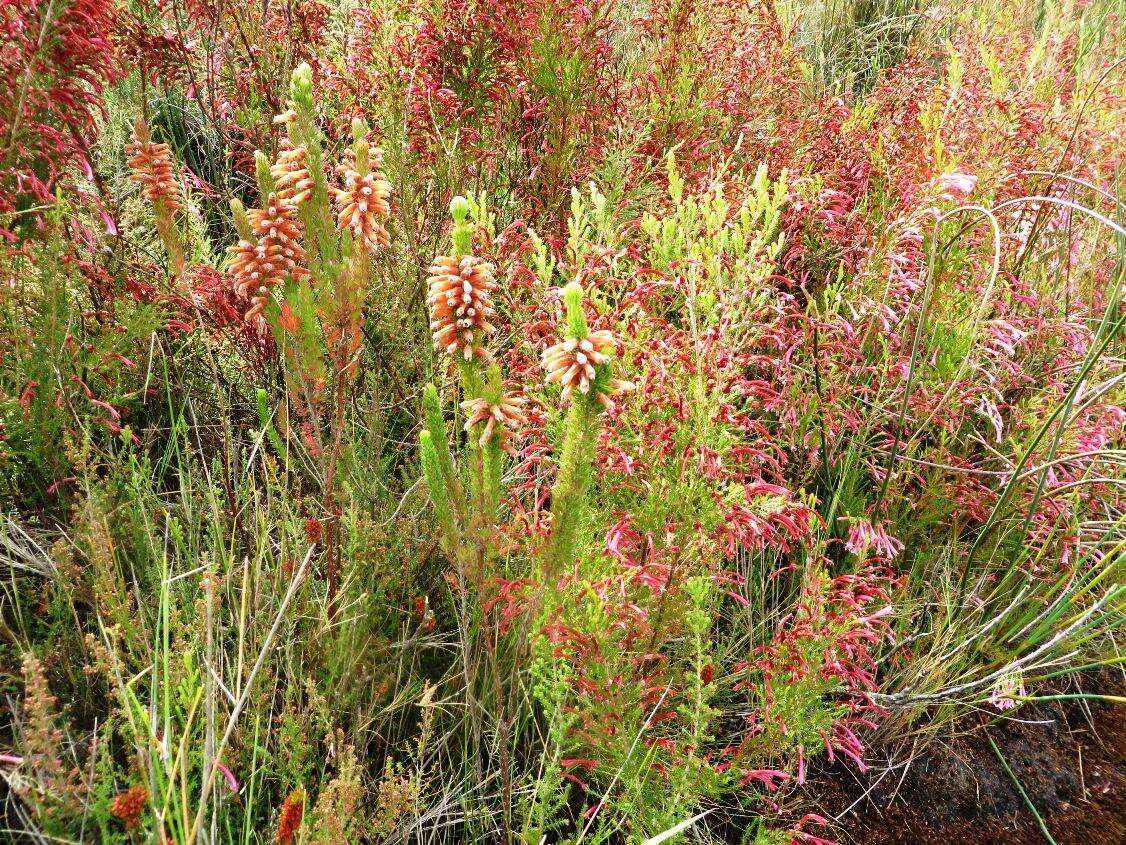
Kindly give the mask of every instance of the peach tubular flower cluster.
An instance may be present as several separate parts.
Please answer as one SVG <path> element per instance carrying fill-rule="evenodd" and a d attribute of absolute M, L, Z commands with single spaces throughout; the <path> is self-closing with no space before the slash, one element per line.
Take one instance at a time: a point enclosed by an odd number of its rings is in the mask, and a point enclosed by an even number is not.
<path fill-rule="evenodd" d="M 270 168 L 270 173 L 274 180 L 277 196 L 299 206 L 308 200 L 312 195 L 314 183 L 308 168 L 308 154 L 304 146 L 294 147 L 288 139 L 283 138 L 277 161 Z"/>
<path fill-rule="evenodd" d="M 380 167 L 383 154 L 377 149 L 372 151 L 373 168 L 370 173 L 362 175 L 354 169 L 346 169 L 344 173 L 344 188 L 333 190 L 338 217 L 338 227 L 350 229 L 355 237 L 363 242 L 371 252 L 389 247 L 389 236 L 382 222 L 389 216 L 391 187 Z"/>
<path fill-rule="evenodd" d="M 515 449 L 512 442 L 518 427 L 527 424 L 527 418 L 523 411 L 523 401 L 516 396 L 504 395 L 499 402 L 494 403 L 485 398 L 479 397 L 462 402 L 461 407 L 467 416 L 464 429 L 467 433 L 477 424 L 483 423 L 484 427 L 478 442 L 481 447 L 485 447 L 495 433 L 501 450 L 515 455 Z"/>
<path fill-rule="evenodd" d="M 492 265 L 472 256 L 465 256 L 459 260 L 439 255 L 429 269 L 427 300 L 431 315 L 430 326 L 436 349 L 470 360 L 475 357 L 485 360 L 489 355 L 484 347 L 484 338 L 496 329 L 488 321 L 495 314 L 491 294 L 495 287 Z"/>
<path fill-rule="evenodd" d="M 134 828 L 138 825 L 149 797 L 148 790 L 142 785 L 138 784 L 128 788 L 116 795 L 111 805 L 110 811 L 112 815 L 121 820 L 127 830 Z"/>
<path fill-rule="evenodd" d="M 597 366 L 608 363 L 617 343 L 612 333 L 607 330 L 598 330 L 581 339 L 572 338 L 564 340 L 545 350 L 542 361 L 547 383 L 558 383 L 562 388 L 562 399 L 567 400 L 575 390 L 585 395 L 590 393 L 595 382 Z M 615 406 L 609 397 L 633 388 L 632 383 L 611 378 L 606 390 L 596 391 L 596 398 L 609 411 Z"/>
<path fill-rule="evenodd" d="M 162 201 L 169 214 L 174 214 L 180 209 L 179 188 L 173 167 L 169 144 L 152 142 L 145 131 L 145 137 L 138 136 L 137 140 L 127 145 L 128 163 L 137 181 L 141 183 L 143 196 L 151 202 Z"/>
<path fill-rule="evenodd" d="M 253 304 L 245 317 L 249 320 L 265 309 L 270 290 L 284 282 L 287 275 L 297 278 L 308 276 L 309 272 L 304 266 L 306 254 L 300 242 L 301 232 L 292 203 L 270 194 L 266 209 L 253 209 L 248 214 L 257 243 L 242 240 L 230 249 L 232 255 L 230 269 L 236 280 L 236 291 L 253 299 Z"/>

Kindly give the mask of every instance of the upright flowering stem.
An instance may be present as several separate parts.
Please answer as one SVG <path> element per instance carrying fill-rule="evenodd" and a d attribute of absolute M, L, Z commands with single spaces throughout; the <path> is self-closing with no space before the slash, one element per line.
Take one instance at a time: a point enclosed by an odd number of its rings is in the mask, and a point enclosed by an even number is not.
<path fill-rule="evenodd" d="M 291 82 L 291 111 L 278 117 L 286 125 L 290 147 L 302 150 L 300 161 L 307 181 L 299 179 L 302 184 L 298 196 L 307 192 L 309 200 L 298 203 L 307 238 L 307 245 L 312 256 L 310 268 L 317 278 L 329 278 L 340 259 L 340 240 L 333 216 L 320 132 L 316 123 L 316 112 L 312 90 L 312 72 L 308 63 L 302 63 L 293 72 Z"/>
<path fill-rule="evenodd" d="M 449 557 L 457 558 L 459 554 L 459 541 L 460 535 L 451 494 L 449 479 L 443 466 L 443 452 L 449 449 L 444 430 L 436 436 L 430 429 L 423 429 L 420 435 L 420 456 L 423 474 L 433 504 L 439 531 L 439 544 Z"/>
<path fill-rule="evenodd" d="M 496 522 L 500 498 L 504 453 L 514 453 L 511 443 L 516 427 L 526 422 L 522 409 L 522 400 L 504 392 L 499 365 L 494 362 L 488 365 L 485 379 L 480 385 L 479 394 L 463 401 L 462 408 L 467 417 L 464 427 L 470 434 L 469 446 L 475 475 L 474 486 L 476 515 L 480 519 L 482 532 L 487 532 Z"/>
<path fill-rule="evenodd" d="M 453 222 L 451 254 L 435 258 L 429 271 L 427 299 L 434 349 L 453 358 L 461 387 L 467 453 L 461 472 L 455 463 L 436 389 L 429 385 L 424 393 L 423 410 L 424 429 L 420 436 L 421 469 L 430 493 L 441 546 L 457 570 L 463 683 L 476 700 L 469 708 L 470 727 L 479 748 L 488 713 L 499 731 L 506 731 L 505 700 L 497 650 L 500 637 L 497 619 L 482 615 L 483 595 L 498 552 L 496 543 L 504 454 L 514 454 L 518 428 L 526 422 L 520 397 L 506 392 L 501 370 L 487 348 L 495 312 L 491 298 L 495 285 L 492 265 L 471 254 L 474 205 L 464 197 L 455 197 L 450 206 Z M 485 759 L 475 754 L 474 762 L 479 777 L 484 777 Z M 506 758 L 499 761 L 502 783 L 509 780 Z M 492 624 L 493 632 L 481 638 L 479 627 Z M 484 649 L 473 646 L 483 641 Z"/>
<path fill-rule="evenodd" d="M 617 341 L 606 329 L 591 333 L 582 306 L 583 290 L 577 283 L 571 283 L 563 291 L 566 314 L 566 335 L 564 340 L 545 351 L 543 360 L 547 380 L 562 385 L 562 399 L 572 401 L 566 419 L 557 479 L 552 490 L 552 529 L 542 556 L 543 573 L 550 577 L 557 575 L 578 557 L 577 540 L 583 517 L 586 496 L 591 480 L 601 413 L 613 407 L 610 396 L 631 388 L 631 384 L 612 378 L 610 359 Z"/>
<path fill-rule="evenodd" d="M 430 326 L 436 350 L 450 354 L 456 361 L 467 411 L 478 419 L 473 423 L 489 426 L 490 436 L 469 440 L 468 480 L 470 505 L 466 518 L 477 551 L 477 569 L 483 571 L 488 552 L 487 535 L 494 520 L 499 497 L 501 447 L 498 442 L 503 435 L 508 417 L 502 409 L 510 406 L 501 400 L 500 369 L 488 363 L 491 357 L 484 344 L 495 329 L 489 321 L 495 313 L 491 297 L 495 284 L 492 265 L 470 254 L 472 225 L 469 219 L 472 208 L 469 201 L 459 195 L 450 203 L 453 220 L 452 255 L 436 257 L 429 271 L 427 303 L 430 309 Z"/>
<path fill-rule="evenodd" d="M 367 126 L 357 117 L 353 122 L 354 154 L 352 166 L 341 167 L 345 187 L 332 191 L 337 212 L 337 224 L 340 229 L 351 231 L 355 242 L 373 254 L 389 247 L 389 235 L 383 224 L 390 214 L 389 202 L 391 186 L 382 170 L 383 156 L 381 148 L 371 149 L 366 140 Z"/>
<path fill-rule="evenodd" d="M 363 309 L 374 259 L 391 245 L 385 225 L 390 209 L 391 186 L 381 170 L 382 152 L 368 144 L 366 123 L 356 118 L 352 125 L 353 142 L 338 169 L 343 187 L 330 187 L 325 171 L 324 148 L 313 99 L 311 69 L 304 63 L 292 73 L 290 107 L 273 122 L 284 130 L 277 159 L 271 162 L 261 151 L 255 154 L 257 181 L 264 208 L 246 211 L 236 202 L 231 206 L 240 241 L 232 250 L 230 265 L 238 290 L 253 299 L 248 318 L 263 313 L 281 344 L 286 362 L 284 373 L 293 409 L 301 416 L 300 436 L 313 461 L 321 488 L 324 561 L 330 616 L 335 612 L 341 565 L 339 470 L 346 439 L 348 411 L 361 360 Z M 292 434 L 285 412 L 279 416 L 279 424 Z"/>
<path fill-rule="evenodd" d="M 437 485 L 444 488 L 449 499 L 456 522 L 463 522 L 465 508 L 461 486 L 449 441 L 447 428 L 442 412 L 440 400 L 437 390 L 433 384 L 428 384 L 424 390 L 423 403 L 423 414 L 424 430 L 431 438 L 435 459 L 425 479 L 432 492 Z M 456 546 L 456 530 L 451 536 L 450 547 Z"/>
<path fill-rule="evenodd" d="M 128 162 L 137 181 L 141 183 L 143 196 L 152 203 L 156 229 L 169 257 L 170 273 L 178 284 L 184 277 L 185 265 L 184 248 L 175 224 L 175 215 L 181 208 L 179 183 L 176 177 L 168 144 L 153 142 L 148 124 L 143 117 L 138 117 L 135 126 L 134 141 L 126 147 Z"/>

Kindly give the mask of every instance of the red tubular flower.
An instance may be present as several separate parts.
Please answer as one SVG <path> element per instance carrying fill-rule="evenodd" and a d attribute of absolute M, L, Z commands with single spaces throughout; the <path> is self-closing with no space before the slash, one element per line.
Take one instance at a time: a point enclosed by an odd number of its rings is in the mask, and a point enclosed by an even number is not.
<path fill-rule="evenodd" d="M 10 211 L 24 203 L 52 203 L 54 184 L 70 164 L 82 163 L 89 172 L 87 150 L 92 139 L 106 86 L 116 79 L 120 73 L 111 36 L 118 12 L 117 4 L 109 0 L 65 0 L 48 4 L 39 0 L 0 0 L 0 72 L 6 84 L 0 87 L 0 212 Z"/>
<path fill-rule="evenodd" d="M 306 539 L 311 543 L 317 543 L 321 541 L 323 534 L 323 526 L 320 520 L 314 517 L 310 517 L 305 522 L 305 529 Z"/>
<path fill-rule="evenodd" d="M 227 336 L 256 364 L 260 364 L 272 358 L 277 350 L 267 322 L 261 314 L 246 321 L 243 317 L 254 304 L 247 296 L 239 294 L 230 275 L 208 265 L 194 265 L 188 277 L 193 297 L 205 310 L 216 333 Z"/>

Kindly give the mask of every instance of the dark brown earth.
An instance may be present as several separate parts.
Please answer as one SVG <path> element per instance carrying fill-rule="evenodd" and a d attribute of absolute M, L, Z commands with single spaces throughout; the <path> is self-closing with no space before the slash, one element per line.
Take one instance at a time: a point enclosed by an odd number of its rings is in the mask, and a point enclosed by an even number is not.
<path fill-rule="evenodd" d="M 837 837 L 843 845 L 1034 845 L 1049 842 L 987 741 L 991 737 L 1039 813 L 1057 845 L 1126 845 L 1126 707 L 1102 703 L 1068 701 L 1022 708 L 1013 719 L 992 722 L 979 718 L 980 730 L 936 740 L 907 767 L 859 775 L 838 765 L 822 773 L 811 795 L 821 814 L 831 819 L 841 815 Z M 1123 682 L 1102 677 L 1099 691 L 1122 696 Z M 964 723 L 962 730 L 978 725 Z"/>

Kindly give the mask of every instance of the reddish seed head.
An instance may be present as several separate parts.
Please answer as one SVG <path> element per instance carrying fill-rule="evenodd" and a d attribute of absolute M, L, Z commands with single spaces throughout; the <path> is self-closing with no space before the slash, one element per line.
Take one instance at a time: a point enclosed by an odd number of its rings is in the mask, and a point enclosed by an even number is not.
<path fill-rule="evenodd" d="M 291 845 L 301 825 L 303 813 L 304 791 L 299 787 L 291 792 L 283 802 L 279 810 L 279 819 L 276 840 L 279 845 Z"/>
<path fill-rule="evenodd" d="M 309 517 L 305 523 L 305 531 L 308 542 L 312 543 L 316 543 L 321 540 L 323 532 L 323 526 L 320 520 L 314 517 Z"/>
<path fill-rule="evenodd" d="M 110 810 L 112 815 L 121 820 L 127 830 L 137 826 L 149 796 L 147 788 L 140 783 L 125 790 L 117 795 L 112 802 Z"/>

